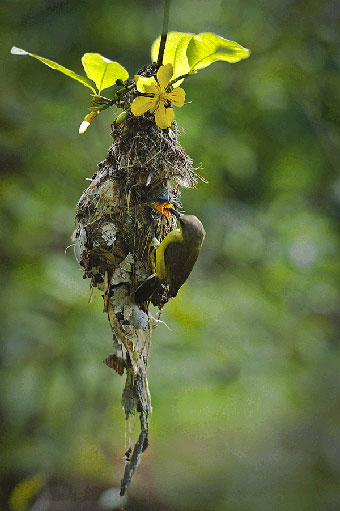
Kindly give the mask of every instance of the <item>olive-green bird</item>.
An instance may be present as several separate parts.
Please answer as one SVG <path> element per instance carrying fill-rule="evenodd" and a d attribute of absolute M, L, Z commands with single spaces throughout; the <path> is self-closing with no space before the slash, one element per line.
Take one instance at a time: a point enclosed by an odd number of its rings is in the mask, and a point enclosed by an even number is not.
<path fill-rule="evenodd" d="M 156 256 L 155 273 L 148 278 L 137 290 L 135 294 L 135 298 L 137 303 L 148 301 L 159 287 L 164 284 L 169 286 L 169 297 L 175 297 L 178 291 L 187 279 L 193 268 L 205 237 L 205 231 L 201 222 L 196 216 L 181 214 L 172 208 L 170 212 L 176 215 L 179 227 L 167 234 L 156 250 Z"/>

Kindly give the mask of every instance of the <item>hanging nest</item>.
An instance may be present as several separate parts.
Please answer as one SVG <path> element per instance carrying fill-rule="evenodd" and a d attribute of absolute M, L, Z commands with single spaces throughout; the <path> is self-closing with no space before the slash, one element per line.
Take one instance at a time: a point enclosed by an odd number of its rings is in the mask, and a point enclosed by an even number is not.
<path fill-rule="evenodd" d="M 92 288 L 97 288 L 103 293 L 104 309 L 108 316 L 113 335 L 113 353 L 103 361 L 120 375 L 126 374 L 126 382 L 122 397 L 122 403 L 127 419 L 138 411 L 141 423 L 141 432 L 132 452 L 130 445 L 126 455 L 127 462 L 121 488 L 121 495 L 125 494 L 126 489 L 132 478 L 142 453 L 148 445 L 148 417 L 151 412 L 151 399 L 146 376 L 152 331 L 158 322 L 149 311 L 149 303 L 136 304 L 134 299 L 135 291 L 154 271 L 155 250 L 152 244 L 152 221 L 154 225 L 156 238 L 160 241 L 176 226 L 176 220 L 157 213 L 151 218 L 151 209 L 146 204 L 151 194 L 159 189 L 168 191 L 176 205 L 180 207 L 180 187 L 194 187 L 197 182 L 197 175 L 192 165 L 192 160 L 178 142 L 179 131 L 175 120 L 169 129 L 162 130 L 155 123 L 154 114 L 149 113 L 136 118 L 130 111 L 126 120 L 122 125 L 113 124 L 111 133 L 114 140 L 104 161 L 100 162 L 89 187 L 84 191 L 77 205 L 76 216 L 77 226 L 74 235 L 80 245 L 80 264 L 84 271 L 84 278 L 90 278 Z M 163 286 L 152 298 L 152 303 L 161 308 L 169 299 L 167 286 Z M 138 92 L 134 86 L 120 100 L 120 107 L 127 110 Z M 140 70 L 138 74 L 144 76 L 155 76 L 157 68 L 154 64 Z"/>

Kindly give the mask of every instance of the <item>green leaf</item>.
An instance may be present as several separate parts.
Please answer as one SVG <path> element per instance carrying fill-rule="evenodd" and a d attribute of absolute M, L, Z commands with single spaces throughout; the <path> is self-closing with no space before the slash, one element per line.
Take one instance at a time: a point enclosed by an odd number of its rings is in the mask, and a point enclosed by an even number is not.
<path fill-rule="evenodd" d="M 55 62 L 45 58 L 28 52 L 22 49 L 16 47 L 12 47 L 11 53 L 15 55 L 22 55 L 20 56 L 28 55 L 40 61 L 51 68 L 60 72 L 81 83 L 89 88 L 96 94 L 96 91 L 90 81 L 86 77 L 79 75 L 72 71 L 62 66 Z"/>
<path fill-rule="evenodd" d="M 117 79 L 126 80 L 129 75 L 126 69 L 118 63 L 110 60 L 97 53 L 85 53 L 82 58 L 82 63 L 88 78 L 94 81 L 98 89 L 99 96 L 103 89 L 107 88 L 115 84 Z"/>
<path fill-rule="evenodd" d="M 242 59 L 248 58 L 251 52 L 237 43 L 223 38 L 213 33 L 201 33 L 193 37 L 188 44 L 187 55 L 190 71 L 195 72 L 210 65 L 214 62 L 219 61 L 225 61 L 231 63 L 235 63 Z"/>
<path fill-rule="evenodd" d="M 173 79 L 188 73 L 190 69 L 186 52 L 188 45 L 194 34 L 190 33 L 174 32 L 168 33 L 163 59 L 163 65 L 171 63 L 173 67 Z M 151 56 L 152 62 L 157 62 L 161 36 L 159 36 L 154 42 L 151 49 Z M 179 80 L 173 87 L 178 87 L 183 80 Z"/>

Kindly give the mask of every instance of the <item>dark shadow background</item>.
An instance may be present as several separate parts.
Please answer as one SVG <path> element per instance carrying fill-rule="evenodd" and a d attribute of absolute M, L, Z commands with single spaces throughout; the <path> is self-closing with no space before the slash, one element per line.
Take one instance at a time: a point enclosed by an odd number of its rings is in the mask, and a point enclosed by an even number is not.
<path fill-rule="evenodd" d="M 150 444 L 130 490 L 129 510 L 238 511 L 337 511 L 340 507 L 340 377 L 339 334 L 340 314 L 339 211 L 340 189 L 340 70 L 339 3 L 335 1 L 245 0 L 172 0 L 170 29 L 195 33 L 209 31 L 237 41 L 253 51 L 249 60 L 232 65 L 219 62 L 183 83 L 190 103 L 175 113 L 183 134 L 181 142 L 210 184 L 183 192 L 184 209 L 201 217 L 208 234 L 196 269 L 175 300 L 165 308 L 163 318 L 172 331 L 162 325 L 154 332 L 149 376 L 153 400 Z M 162 22 L 162 1 L 14 1 L 1 2 L 1 130 L 2 331 L 1 412 L 2 460 L 0 467 L 1 505 L 6 510 L 8 496 L 12 491 L 12 511 L 27 511 L 36 500 L 39 486 L 46 484 L 35 511 L 114 509 L 103 505 L 103 490 L 118 487 L 123 468 L 124 420 L 119 399 L 123 381 L 100 362 L 111 351 L 111 337 L 98 291 L 92 304 L 88 304 L 89 284 L 83 280 L 71 247 L 65 254 L 74 226 L 75 204 L 111 143 L 108 128 L 114 117 L 106 110 L 82 137 L 77 129 L 87 111 L 89 90 L 32 59 L 9 55 L 12 44 L 52 59 L 82 74 L 80 59 L 84 52 L 97 52 L 126 66 L 131 76 L 150 59 L 150 45 L 159 34 Z"/>

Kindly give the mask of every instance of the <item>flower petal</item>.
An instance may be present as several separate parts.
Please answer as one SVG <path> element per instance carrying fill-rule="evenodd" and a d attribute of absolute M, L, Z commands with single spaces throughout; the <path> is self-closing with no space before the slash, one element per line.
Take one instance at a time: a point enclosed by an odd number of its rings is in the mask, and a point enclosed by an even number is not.
<path fill-rule="evenodd" d="M 135 74 L 134 78 L 137 88 L 138 91 L 142 93 L 150 93 L 159 94 L 159 88 L 156 82 L 154 77 L 147 77 L 136 75 Z"/>
<path fill-rule="evenodd" d="M 179 87 L 167 94 L 166 96 L 169 101 L 177 107 L 181 107 L 184 105 L 186 93 L 185 93 L 184 89 L 183 89 Z"/>
<path fill-rule="evenodd" d="M 100 114 L 100 110 L 96 110 L 98 111 L 93 111 L 86 115 L 84 119 L 79 128 L 79 134 L 83 134 L 87 129 L 95 118 Z"/>
<path fill-rule="evenodd" d="M 171 124 L 175 117 L 174 113 L 172 108 L 165 108 L 164 102 L 160 102 L 159 105 L 156 110 L 155 119 L 156 124 L 162 129 L 166 129 L 166 128 L 170 127 Z"/>
<path fill-rule="evenodd" d="M 150 108 L 149 110 L 152 114 L 154 112 L 157 107 L 157 106 L 159 103 L 159 99 L 156 95 L 154 103 Z"/>
<path fill-rule="evenodd" d="M 168 63 L 168 64 L 160 66 L 160 67 L 157 73 L 157 79 L 159 84 L 162 89 L 166 89 L 171 79 L 173 72 L 173 67 L 171 63 Z"/>
<path fill-rule="evenodd" d="M 142 115 L 149 110 L 153 111 L 157 102 L 157 98 L 151 97 L 140 96 L 136 98 L 135 98 L 131 104 L 131 111 L 135 116 L 139 116 Z"/>
<path fill-rule="evenodd" d="M 87 129 L 90 125 L 91 124 L 87 121 L 83 121 L 80 126 L 79 129 L 79 134 L 83 134 Z"/>

